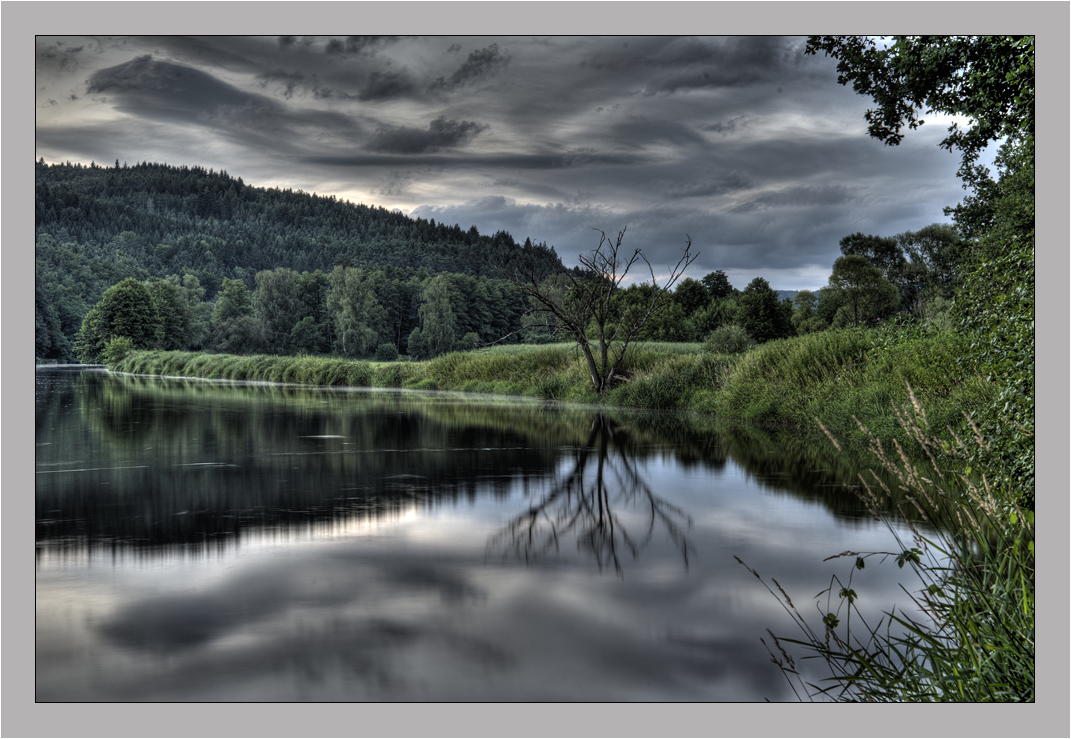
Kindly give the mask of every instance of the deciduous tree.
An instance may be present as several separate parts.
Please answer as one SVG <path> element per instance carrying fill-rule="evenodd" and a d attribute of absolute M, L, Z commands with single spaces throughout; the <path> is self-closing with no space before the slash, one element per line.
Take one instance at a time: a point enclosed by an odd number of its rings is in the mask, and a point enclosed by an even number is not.
<path fill-rule="evenodd" d="M 843 302 L 833 321 L 834 325 L 847 325 L 858 326 L 870 323 L 893 312 L 899 303 L 899 295 L 896 287 L 882 276 L 880 270 L 864 257 L 857 255 L 847 255 L 836 259 L 828 285 L 841 294 Z"/>
<path fill-rule="evenodd" d="M 76 349 L 83 362 L 97 362 L 101 360 L 106 342 L 118 336 L 128 337 L 134 348 L 142 349 L 152 348 L 158 339 L 159 316 L 149 291 L 144 284 L 133 278 L 128 278 L 106 290 L 100 302 L 85 316 Z"/>

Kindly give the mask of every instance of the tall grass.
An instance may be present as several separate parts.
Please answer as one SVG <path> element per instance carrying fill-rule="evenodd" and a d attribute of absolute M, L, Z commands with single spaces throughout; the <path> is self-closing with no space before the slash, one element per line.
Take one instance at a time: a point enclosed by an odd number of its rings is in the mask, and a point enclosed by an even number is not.
<path fill-rule="evenodd" d="M 829 558 L 854 557 L 846 580 L 834 575 L 829 588 L 818 595 L 818 625 L 812 626 L 775 579 L 776 592 L 757 572 L 747 567 L 781 603 L 803 634 L 799 639 L 773 637 L 773 646 L 765 645 L 799 698 L 845 701 L 1034 701 L 1035 622 L 1034 515 L 993 494 L 987 483 L 940 469 L 938 453 L 967 457 L 969 445 L 956 436 L 951 444 L 930 434 L 930 420 L 909 386 L 910 403 L 892 407 L 901 427 L 926 452 L 927 464 L 914 464 L 900 445 L 894 442 L 892 454 L 881 440 L 866 430 L 871 450 L 895 480 L 917 515 L 939 533 L 924 536 L 901 507 L 902 520 L 911 533 L 911 541 L 904 541 L 881 499 L 893 495 L 874 473 L 870 480 L 861 474 L 859 492 L 872 517 L 887 524 L 897 546 L 893 552 L 844 552 Z M 917 583 L 911 597 L 924 616 L 919 619 L 893 609 L 872 625 L 861 614 L 852 581 L 870 564 L 891 562 L 914 573 Z M 825 665 L 830 676 L 821 685 L 807 681 L 782 642 L 799 647 Z M 979 433 L 970 443 L 984 444 Z"/>
<path fill-rule="evenodd" d="M 720 354 L 705 350 L 702 344 L 637 343 L 631 346 L 621 367 L 619 381 L 603 395 L 595 395 L 584 359 L 572 344 L 514 345 L 447 354 L 426 362 L 367 362 L 325 357 L 228 356 L 177 352 L 131 352 L 112 369 L 142 374 L 161 374 L 237 380 L 255 380 L 333 386 L 396 387 L 529 396 L 547 399 L 653 409 L 688 409 L 728 419 L 799 429 L 813 429 L 813 418 L 818 417 L 849 446 L 863 448 L 866 440 L 852 419 L 858 415 L 879 438 L 898 439 L 914 457 L 923 452 L 898 426 L 890 403 L 905 402 L 904 383 L 911 383 L 937 426 L 962 427 L 961 408 L 969 411 L 992 402 L 994 387 L 960 367 L 956 360 L 965 350 L 965 339 L 953 333 L 924 332 L 905 337 L 870 330 L 854 329 L 822 332 L 763 344 L 743 354 Z"/>

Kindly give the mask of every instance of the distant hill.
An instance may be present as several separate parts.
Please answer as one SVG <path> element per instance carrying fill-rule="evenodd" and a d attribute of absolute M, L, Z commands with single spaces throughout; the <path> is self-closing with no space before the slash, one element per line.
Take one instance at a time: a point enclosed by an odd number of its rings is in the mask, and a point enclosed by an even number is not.
<path fill-rule="evenodd" d="M 413 218 L 385 209 L 287 189 L 253 187 L 222 171 L 144 163 L 122 168 L 36 163 L 36 234 L 51 234 L 57 241 L 77 243 L 85 255 L 121 262 L 155 277 L 189 270 L 199 274 L 202 283 L 212 292 L 222 278 L 243 279 L 252 287 L 252 276 L 259 270 L 287 267 L 300 271 L 331 270 L 337 263 L 355 266 L 387 266 L 494 277 L 494 264 L 508 263 L 520 248 L 508 232 L 482 236 L 477 229 Z M 547 273 L 565 269 L 552 248 L 541 245 L 541 268 Z"/>
<path fill-rule="evenodd" d="M 791 300 L 801 291 L 793 290 L 778 290 L 777 292 L 779 301 L 780 300 L 788 299 Z"/>
<path fill-rule="evenodd" d="M 468 228 L 415 218 L 382 208 L 286 189 L 254 187 L 226 173 L 203 168 L 146 163 L 120 167 L 72 164 L 47 165 L 43 160 L 35 163 L 35 320 L 38 339 L 37 355 L 72 362 L 71 344 L 87 312 L 109 287 L 130 276 L 140 280 L 193 273 L 212 301 L 224 278 L 240 279 L 252 290 L 256 272 L 284 267 L 300 272 L 331 271 L 336 265 L 395 269 L 404 281 L 406 274 L 447 272 L 490 278 L 497 277 L 496 265 L 508 269 L 523 255 L 534 260 L 538 276 L 566 271 L 554 249 L 543 243 L 519 246 L 509 233 L 480 234 L 475 226 Z"/>

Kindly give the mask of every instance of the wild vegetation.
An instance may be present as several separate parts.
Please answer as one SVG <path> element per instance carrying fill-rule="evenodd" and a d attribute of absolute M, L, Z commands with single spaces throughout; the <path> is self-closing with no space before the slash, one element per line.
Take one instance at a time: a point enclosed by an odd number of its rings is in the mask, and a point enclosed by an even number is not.
<path fill-rule="evenodd" d="M 804 645 L 827 661 L 841 690 L 820 695 L 861 699 L 1032 699 L 1033 691 L 1034 331 L 1034 224 L 1033 37 L 896 38 L 886 45 L 861 37 L 811 37 L 807 51 L 836 57 L 842 82 L 873 98 L 876 107 L 866 114 L 872 136 L 896 145 L 926 110 L 966 116 L 971 124 L 953 128 L 941 146 L 961 151 L 966 198 L 946 212 L 954 221 L 892 236 L 854 234 L 844 237 L 827 286 L 783 301 L 761 276 L 737 291 L 722 270 L 669 287 L 642 283 L 623 288 L 618 278 L 634 263 L 605 250 L 568 272 L 546 244 L 518 246 L 507 233 L 493 237 L 305 194 L 252 188 L 221 173 L 146 165 L 109 168 L 38 164 L 37 358 L 98 361 L 124 372 L 251 380 L 492 392 L 636 407 L 684 408 L 733 419 L 827 431 L 841 448 L 871 449 L 876 463 L 901 476 L 903 489 L 947 536 L 916 541 L 888 555 L 919 573 L 929 625 L 888 616 L 901 630 L 840 632 L 837 607 L 825 610 L 822 629 L 812 630 L 800 616 Z M 851 614 L 855 598 L 850 579 L 827 596 Z M 976 164 L 980 151 L 998 141 L 996 175 Z M 775 644 L 787 674 L 795 675 L 792 658 Z M 879 493 L 862 480 L 860 490 L 867 499 Z M 874 560 L 860 553 L 856 568 Z M 1015 628 L 1028 639 L 1006 637 Z"/>
<path fill-rule="evenodd" d="M 871 135 L 893 145 L 901 142 L 903 126 L 918 128 L 920 110 L 962 115 L 970 121 L 963 129 L 954 123 L 941 146 L 962 152 L 961 176 L 971 193 L 960 205 L 949 209 L 966 241 L 954 296 L 954 316 L 969 345 L 958 359 L 961 378 L 977 372 L 977 383 L 988 387 L 989 401 L 965 414 L 969 430 L 965 443 L 950 424 L 942 428 L 908 387 L 911 405 L 892 403 L 898 424 L 926 454 L 925 464 L 907 454 L 894 439 L 895 455 L 881 435 L 857 423 L 885 471 L 896 476 L 894 488 L 860 475 L 860 493 L 876 519 L 885 521 L 893 532 L 899 550 L 869 553 L 843 552 L 830 558 L 856 558 L 847 579 L 835 577 L 816 603 L 821 626 L 812 626 L 775 579 L 770 590 L 801 629 L 799 639 L 774 639 L 770 653 L 800 697 L 860 701 L 1033 701 L 1035 697 L 1034 460 L 1034 177 L 1034 37 L 897 37 L 882 45 L 868 37 L 810 37 L 807 53 L 822 51 L 838 60 L 839 81 L 872 98 L 877 106 L 866 113 Z M 873 625 L 862 617 L 852 579 L 868 565 L 892 559 L 901 569 L 907 564 L 919 579 L 913 598 L 925 616 L 919 620 L 891 611 Z M 910 507 L 936 527 L 937 536 L 922 536 L 900 505 L 913 540 L 902 541 L 882 504 L 893 495 L 907 495 Z M 819 684 L 806 679 L 781 641 L 797 645 L 826 665 L 829 676 Z M 1000 139 L 997 180 L 976 163 L 982 149 Z M 830 442 L 841 449 L 835 434 L 829 432 Z"/>

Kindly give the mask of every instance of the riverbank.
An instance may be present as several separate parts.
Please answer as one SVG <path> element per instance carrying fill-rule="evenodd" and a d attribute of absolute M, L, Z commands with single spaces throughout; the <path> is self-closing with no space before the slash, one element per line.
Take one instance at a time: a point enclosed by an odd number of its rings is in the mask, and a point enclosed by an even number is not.
<path fill-rule="evenodd" d="M 642 344 L 631 347 L 622 371 L 622 381 L 599 397 L 593 390 L 582 359 L 570 344 L 505 346 L 444 355 L 425 362 L 377 362 L 317 356 L 241 356 L 187 352 L 135 351 L 109 367 L 118 372 L 218 379 L 268 381 L 312 385 L 426 389 L 522 396 L 632 408 L 689 410 L 726 419 L 819 432 L 816 418 L 845 444 L 863 444 L 866 437 L 855 418 L 879 439 L 896 440 L 911 449 L 913 442 L 900 428 L 891 404 L 909 403 L 908 385 L 926 411 L 932 429 L 961 428 L 966 413 L 992 402 L 995 388 L 957 361 L 966 348 L 966 339 L 955 333 L 852 329 L 819 333 L 766 343 L 740 355 L 710 354 L 699 344 Z"/>

